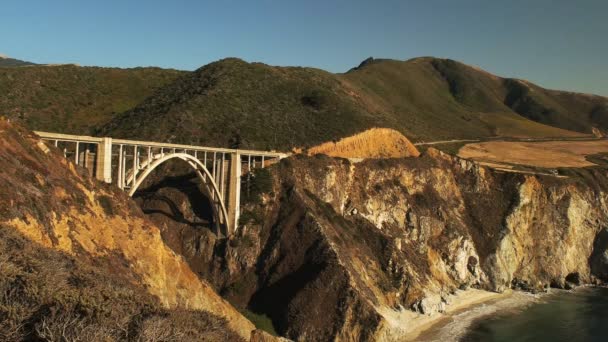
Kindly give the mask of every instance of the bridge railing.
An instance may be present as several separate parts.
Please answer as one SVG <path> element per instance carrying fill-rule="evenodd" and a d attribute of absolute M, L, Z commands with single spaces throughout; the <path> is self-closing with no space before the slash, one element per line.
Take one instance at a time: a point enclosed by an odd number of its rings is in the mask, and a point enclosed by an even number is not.
<path fill-rule="evenodd" d="M 112 139 L 112 144 L 119 145 L 147 147 L 156 147 L 168 149 L 215 152 L 228 154 L 237 152 L 243 155 L 248 155 L 260 157 L 281 158 L 287 157 L 290 153 L 285 153 L 273 151 L 268 151 L 241 149 L 237 149 L 210 147 L 193 145 L 177 144 L 157 142 L 122 139 Z M 37 131 L 34 132 L 44 140 L 54 141 L 72 142 L 98 144 L 107 138 L 79 135 L 75 135 Z"/>
<path fill-rule="evenodd" d="M 272 151 L 265 151 L 221 148 L 123 139 L 118 139 L 35 131 L 44 140 L 50 142 L 63 151 L 65 157 L 72 160 L 75 164 L 84 166 L 93 175 L 99 180 L 109 183 L 114 183 L 121 189 L 128 191 L 131 196 L 136 191 L 132 187 L 141 183 L 141 179 L 137 182 L 138 174 L 151 166 L 154 161 L 170 154 L 182 154 L 183 158 L 190 156 L 199 161 L 199 165 L 203 165 L 212 179 L 218 193 L 210 192 L 211 199 L 219 206 L 223 206 L 228 209 L 227 218 L 222 218 L 231 231 L 237 226 L 240 209 L 240 196 L 241 176 L 248 173 L 256 167 L 264 167 L 268 164 L 288 156 L 289 154 Z M 202 173 L 203 181 L 207 181 L 207 173 Z M 150 174 L 148 170 L 144 175 Z"/>

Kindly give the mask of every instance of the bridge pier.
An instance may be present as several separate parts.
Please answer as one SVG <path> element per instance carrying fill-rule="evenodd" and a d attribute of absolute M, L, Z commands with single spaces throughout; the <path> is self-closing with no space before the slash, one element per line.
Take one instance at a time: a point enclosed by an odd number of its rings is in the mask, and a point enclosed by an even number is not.
<path fill-rule="evenodd" d="M 232 233 L 235 232 L 238 227 L 238 223 L 240 212 L 240 203 L 241 181 L 242 170 L 241 169 L 241 155 L 238 151 L 230 154 L 230 171 L 228 189 L 228 226 Z"/>
<path fill-rule="evenodd" d="M 44 140 L 51 142 L 76 164 L 89 168 L 96 179 L 108 183 L 116 182 L 119 188 L 125 190 L 132 196 L 151 171 L 165 161 L 176 158 L 186 161 L 192 166 L 208 189 L 217 215 L 217 221 L 227 228 L 227 236 L 237 231 L 240 214 L 240 203 L 242 168 L 243 158 L 248 161 L 247 172 L 256 167 L 256 158 L 261 161 L 262 168 L 269 159 L 278 160 L 287 156 L 287 154 L 277 152 L 231 149 L 141 141 L 72 135 L 37 131 L 36 133 Z M 112 146 L 116 147 L 116 156 L 112 155 Z M 94 153 L 88 149 L 94 145 Z M 112 166 L 113 158 L 116 165 Z M 126 151 L 132 152 L 131 156 Z"/>
<path fill-rule="evenodd" d="M 97 145 L 98 147 L 97 155 L 96 160 L 96 170 L 95 175 L 98 180 L 103 181 L 107 183 L 112 183 L 112 138 L 106 137 L 105 138 L 101 138 L 101 142 Z"/>

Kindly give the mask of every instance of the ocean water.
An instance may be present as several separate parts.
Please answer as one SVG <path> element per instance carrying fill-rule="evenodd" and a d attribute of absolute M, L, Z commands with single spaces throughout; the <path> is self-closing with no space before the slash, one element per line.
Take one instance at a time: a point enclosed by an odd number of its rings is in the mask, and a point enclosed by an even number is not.
<path fill-rule="evenodd" d="M 518 311 L 501 313 L 478 319 L 459 340 L 467 342 L 482 341 L 522 341 L 562 341 L 566 342 L 583 341 L 608 341 L 608 288 L 584 288 L 571 292 L 555 294 L 545 296 L 540 300 Z"/>
<path fill-rule="evenodd" d="M 574 291 L 553 291 L 553 293 L 539 296 L 517 293 L 506 299 L 487 303 L 455 315 L 432 331 L 420 337 L 420 341 L 434 342 L 438 341 L 445 342 L 452 341 L 475 342 L 480 341 L 487 342 L 538 342 L 549 341 L 553 342 L 600 341 L 608 342 L 608 288 L 580 288 Z"/>

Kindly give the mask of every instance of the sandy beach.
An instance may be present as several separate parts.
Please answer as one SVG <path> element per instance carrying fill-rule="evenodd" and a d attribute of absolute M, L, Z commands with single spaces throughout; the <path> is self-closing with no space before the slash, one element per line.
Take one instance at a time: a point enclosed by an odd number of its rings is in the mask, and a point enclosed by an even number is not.
<path fill-rule="evenodd" d="M 449 298 L 450 302 L 444 313 L 438 313 L 431 315 L 424 315 L 411 312 L 408 313 L 409 318 L 407 323 L 408 331 L 404 337 L 403 341 L 456 341 L 476 319 L 506 309 L 513 309 L 524 306 L 533 302 L 539 298 L 539 296 L 509 290 L 503 293 L 498 293 L 474 289 L 470 289 L 465 291 L 459 291 Z"/>

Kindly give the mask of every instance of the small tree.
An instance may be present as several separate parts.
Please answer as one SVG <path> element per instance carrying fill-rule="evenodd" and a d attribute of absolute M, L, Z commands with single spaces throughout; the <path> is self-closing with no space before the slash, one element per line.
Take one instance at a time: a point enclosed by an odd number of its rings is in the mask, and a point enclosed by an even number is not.
<path fill-rule="evenodd" d="M 235 132 L 229 141 L 230 148 L 236 149 L 240 149 L 242 145 L 242 138 L 239 132 Z"/>
<path fill-rule="evenodd" d="M 263 194 L 268 193 L 272 191 L 273 183 L 273 178 L 271 173 L 268 169 L 264 168 L 256 168 L 258 169 L 253 169 L 248 177 L 246 177 L 246 186 L 242 187 L 242 192 L 241 197 L 244 203 L 259 203 Z"/>

